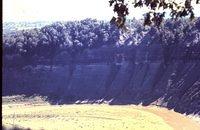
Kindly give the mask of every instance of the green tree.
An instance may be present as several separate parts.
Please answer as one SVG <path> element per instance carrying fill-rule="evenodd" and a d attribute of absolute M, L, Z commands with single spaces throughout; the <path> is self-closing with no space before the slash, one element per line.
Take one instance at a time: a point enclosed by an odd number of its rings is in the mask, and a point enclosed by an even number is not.
<path fill-rule="evenodd" d="M 193 2 L 196 4 L 200 4 L 200 0 L 183 0 L 180 2 L 175 1 L 177 0 L 132 0 L 132 2 L 129 1 L 131 0 L 109 0 L 109 3 L 112 8 L 113 6 L 113 10 L 116 14 L 117 12 L 117 17 L 113 17 L 110 22 L 116 24 L 119 28 L 123 28 L 126 20 L 126 16 L 129 15 L 129 10 L 128 5 L 132 4 L 134 8 L 140 7 L 140 8 L 144 7 L 148 7 L 150 12 L 146 13 L 144 20 L 144 25 L 150 25 L 154 24 L 154 25 L 159 27 L 163 20 L 165 16 L 166 10 L 168 10 L 170 11 L 170 15 L 172 19 L 176 19 L 181 18 L 187 16 L 189 16 L 191 20 L 195 18 L 192 3 Z M 159 10 L 164 10 L 161 12 L 157 10 Z"/>

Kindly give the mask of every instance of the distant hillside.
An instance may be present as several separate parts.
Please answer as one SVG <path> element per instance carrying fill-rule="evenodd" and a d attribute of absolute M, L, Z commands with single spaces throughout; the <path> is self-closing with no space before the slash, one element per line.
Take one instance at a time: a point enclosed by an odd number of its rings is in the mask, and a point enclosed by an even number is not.
<path fill-rule="evenodd" d="M 52 23 L 53 22 L 4 22 L 3 25 L 3 34 L 4 34 L 16 31 L 29 29 L 40 28 L 46 26 L 44 25 L 48 25 Z"/>

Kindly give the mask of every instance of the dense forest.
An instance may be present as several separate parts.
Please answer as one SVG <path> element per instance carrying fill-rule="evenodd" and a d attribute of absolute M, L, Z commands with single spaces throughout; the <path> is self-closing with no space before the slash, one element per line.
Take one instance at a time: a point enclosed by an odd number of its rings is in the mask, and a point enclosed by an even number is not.
<path fill-rule="evenodd" d="M 107 22 L 88 19 L 80 21 L 70 22 L 58 22 L 39 28 L 32 29 L 26 30 L 22 30 L 10 32 L 3 35 L 3 62 L 5 68 L 21 68 L 27 65 L 36 66 L 34 65 L 45 64 L 51 65 L 58 64 L 68 64 L 72 62 L 80 62 L 80 60 L 76 59 L 76 55 L 84 55 L 84 52 L 93 48 L 104 47 L 110 47 L 111 50 L 106 50 L 102 51 L 102 53 L 111 53 L 113 48 L 129 48 L 129 49 L 142 46 L 150 46 L 153 44 L 162 44 L 163 53 L 161 56 L 165 57 L 166 62 L 173 59 L 176 54 L 175 46 L 182 46 L 178 49 L 181 49 L 183 53 L 178 57 L 181 59 L 199 59 L 200 42 L 200 20 L 199 18 L 194 21 L 196 22 L 191 22 L 187 20 L 180 20 L 176 21 L 166 20 L 161 28 L 159 29 L 155 27 L 144 27 L 141 21 L 137 20 L 129 20 L 126 26 L 130 29 L 126 32 L 124 32 Z M 106 57 L 100 57 L 104 59 L 100 61 L 106 61 Z M 132 55 L 127 53 L 127 57 L 131 57 Z"/>
<path fill-rule="evenodd" d="M 76 55 L 80 54 L 86 49 L 94 48 L 105 45 L 114 45 L 118 40 L 119 34 L 119 30 L 113 26 L 110 26 L 109 23 L 101 22 L 94 20 L 87 19 L 82 21 L 62 23 L 58 22 L 41 28 L 42 29 L 37 29 L 25 30 L 4 34 L 3 39 L 3 43 L 4 59 L 5 67 L 21 67 L 26 65 L 49 64 L 58 64 L 62 62 L 63 64 L 68 61 L 73 60 Z M 56 60 L 60 60 L 57 63 Z"/>

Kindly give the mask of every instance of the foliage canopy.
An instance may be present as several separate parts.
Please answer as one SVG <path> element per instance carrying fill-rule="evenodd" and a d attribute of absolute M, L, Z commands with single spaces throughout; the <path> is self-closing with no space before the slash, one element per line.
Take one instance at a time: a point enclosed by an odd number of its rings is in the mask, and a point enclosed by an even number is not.
<path fill-rule="evenodd" d="M 129 15 L 129 11 L 128 4 L 133 4 L 133 5 L 135 8 L 140 7 L 145 7 L 149 8 L 149 12 L 147 13 L 146 14 L 144 20 L 144 25 L 151 25 L 153 24 L 158 27 L 160 26 L 165 16 L 166 10 L 169 10 L 170 12 L 170 16 L 171 18 L 176 20 L 179 18 L 186 17 L 184 16 L 189 16 L 190 20 L 193 20 L 195 16 L 194 13 L 192 3 L 193 2 L 195 1 L 195 4 L 200 4 L 200 0 L 183 0 L 180 2 L 179 3 L 174 0 L 134 0 L 134 2 L 130 3 L 130 1 L 122 0 L 109 0 L 109 5 L 114 8 L 113 9 L 114 12 L 117 13 L 117 17 L 113 17 L 110 22 L 115 24 L 120 28 L 124 27 L 124 25 L 126 20 L 126 16 Z M 162 10 L 162 12 L 159 11 Z"/>

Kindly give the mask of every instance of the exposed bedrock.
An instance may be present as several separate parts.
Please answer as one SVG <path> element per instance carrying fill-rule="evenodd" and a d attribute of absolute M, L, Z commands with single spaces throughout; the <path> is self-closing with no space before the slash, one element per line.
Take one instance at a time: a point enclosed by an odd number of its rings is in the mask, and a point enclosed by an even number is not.
<path fill-rule="evenodd" d="M 3 70 L 3 95 L 24 94 L 26 95 L 39 94 L 47 96 L 54 103 L 73 103 L 79 100 L 80 101 L 87 100 L 90 102 L 100 101 L 102 98 L 105 101 L 111 101 L 110 104 L 138 104 L 142 103 L 144 105 L 154 104 L 173 109 L 178 112 L 190 114 L 193 113 L 200 114 L 200 63 L 198 59 L 187 61 L 183 60 L 178 56 L 166 63 L 162 55 L 161 51 L 155 51 L 156 47 L 151 47 L 151 49 L 139 48 L 127 53 L 132 56 L 126 59 L 126 53 L 123 51 L 114 53 L 114 60 L 108 60 L 100 62 L 90 62 L 86 63 L 76 62 L 74 64 L 54 65 L 52 69 L 47 65 L 27 66 L 21 69 L 5 68 Z M 98 49 L 93 52 L 88 51 L 87 55 L 90 53 L 98 52 Z M 121 55 L 121 57 L 116 58 L 115 55 Z M 88 55 L 86 59 L 88 59 Z"/>

